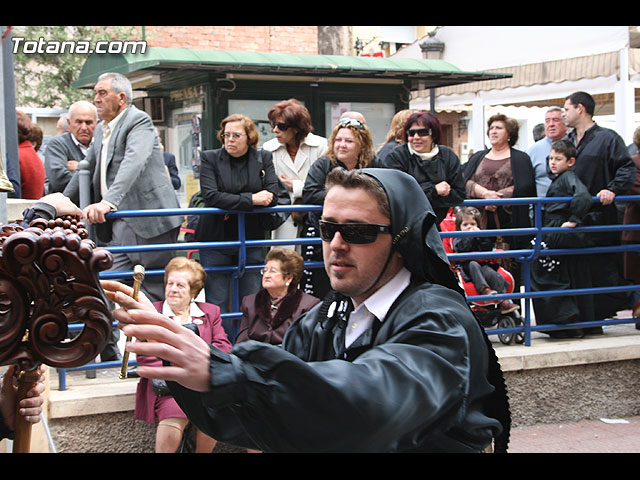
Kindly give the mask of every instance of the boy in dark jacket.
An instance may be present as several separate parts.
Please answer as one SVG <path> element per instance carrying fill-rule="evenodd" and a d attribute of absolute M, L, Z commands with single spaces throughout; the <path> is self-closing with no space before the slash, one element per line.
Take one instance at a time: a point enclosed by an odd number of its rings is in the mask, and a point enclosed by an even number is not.
<path fill-rule="evenodd" d="M 565 140 L 553 142 L 549 158 L 550 171 L 555 175 L 545 197 L 572 197 L 571 202 L 546 203 L 543 218 L 543 227 L 552 227 L 573 228 L 582 225 L 584 217 L 590 209 L 592 198 L 586 187 L 575 174 L 572 168 L 576 160 L 576 149 L 571 143 Z M 535 291 L 587 288 L 591 287 L 591 279 L 587 262 L 577 254 L 555 257 L 542 257 L 532 264 L 531 288 Z M 537 324 L 566 324 L 578 321 L 595 321 L 593 314 L 593 299 L 592 295 L 571 296 L 563 295 L 534 298 L 533 305 Z M 550 249 L 572 248 L 589 246 L 586 234 L 573 233 L 547 233 L 543 235 L 543 246 Z M 563 338 L 570 337 L 582 337 L 585 333 L 578 329 L 544 332 L 553 337 Z"/>

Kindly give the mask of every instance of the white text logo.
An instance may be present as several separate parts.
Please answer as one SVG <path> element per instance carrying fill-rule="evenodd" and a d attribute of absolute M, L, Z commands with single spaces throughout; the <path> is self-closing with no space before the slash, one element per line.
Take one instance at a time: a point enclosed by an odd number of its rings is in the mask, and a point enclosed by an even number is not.
<path fill-rule="evenodd" d="M 48 41 L 41 37 L 37 40 L 25 40 L 24 38 L 14 37 L 13 54 L 20 52 L 27 54 L 86 54 L 97 53 L 99 54 L 146 53 L 147 41 L 97 41 L 93 48 L 90 41 Z"/>

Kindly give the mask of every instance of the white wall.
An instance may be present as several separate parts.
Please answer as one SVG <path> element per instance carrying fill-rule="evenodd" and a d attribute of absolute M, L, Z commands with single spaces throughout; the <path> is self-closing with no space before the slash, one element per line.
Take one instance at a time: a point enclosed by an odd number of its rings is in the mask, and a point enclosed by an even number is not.
<path fill-rule="evenodd" d="M 442 58 L 464 71 L 488 71 L 492 69 L 620 51 L 629 46 L 629 26 L 444 26 L 438 30 L 437 37 L 446 44 Z M 480 92 L 476 94 L 468 94 L 437 97 L 436 108 L 445 108 L 463 104 L 474 106 L 473 118 L 469 127 L 471 148 L 479 149 L 484 138 L 485 120 L 497 110 L 506 113 L 501 104 L 550 98 L 562 98 L 574 91 L 583 90 L 593 94 L 615 92 L 617 97 L 615 125 L 609 119 L 607 127 L 615 129 L 630 144 L 633 131 L 638 124 L 638 114 L 634 114 L 633 89 L 638 82 L 623 84 L 616 76 L 542 85 Z M 527 125 L 527 132 L 521 132 L 523 147 L 527 147 L 531 137 L 531 129 L 538 121 L 540 113 L 522 106 L 518 111 L 512 111 L 514 117 Z M 412 45 L 398 52 L 395 57 L 421 58 L 419 40 Z M 478 114 L 484 105 L 483 116 Z"/>

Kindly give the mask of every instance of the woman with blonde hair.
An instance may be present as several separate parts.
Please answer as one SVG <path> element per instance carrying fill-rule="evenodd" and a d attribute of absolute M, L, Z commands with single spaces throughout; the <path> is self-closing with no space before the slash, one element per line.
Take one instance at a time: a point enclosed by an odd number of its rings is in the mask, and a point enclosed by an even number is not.
<path fill-rule="evenodd" d="M 414 111 L 410 109 L 403 109 L 395 114 L 392 121 L 384 143 L 377 149 L 377 156 L 382 163 L 385 158 L 392 150 L 398 146 L 406 143 L 405 132 L 405 126 L 408 119 Z"/>

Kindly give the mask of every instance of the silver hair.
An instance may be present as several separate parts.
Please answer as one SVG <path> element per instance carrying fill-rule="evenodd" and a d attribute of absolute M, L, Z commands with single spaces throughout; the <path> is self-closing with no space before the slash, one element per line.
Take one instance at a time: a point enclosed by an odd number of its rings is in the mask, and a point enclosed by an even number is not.
<path fill-rule="evenodd" d="M 130 82 L 128 78 L 123 75 L 119 73 L 111 72 L 106 73 L 102 74 L 98 77 L 98 81 L 110 79 L 111 81 L 111 86 L 112 90 L 116 93 L 125 93 L 126 97 L 126 104 L 130 105 L 132 101 L 132 87 Z"/>
<path fill-rule="evenodd" d="M 68 112 L 70 117 L 73 115 L 73 110 L 78 107 L 84 107 L 89 108 L 93 111 L 97 119 L 97 109 L 93 103 L 87 101 L 81 100 L 72 104 L 69 108 Z"/>

